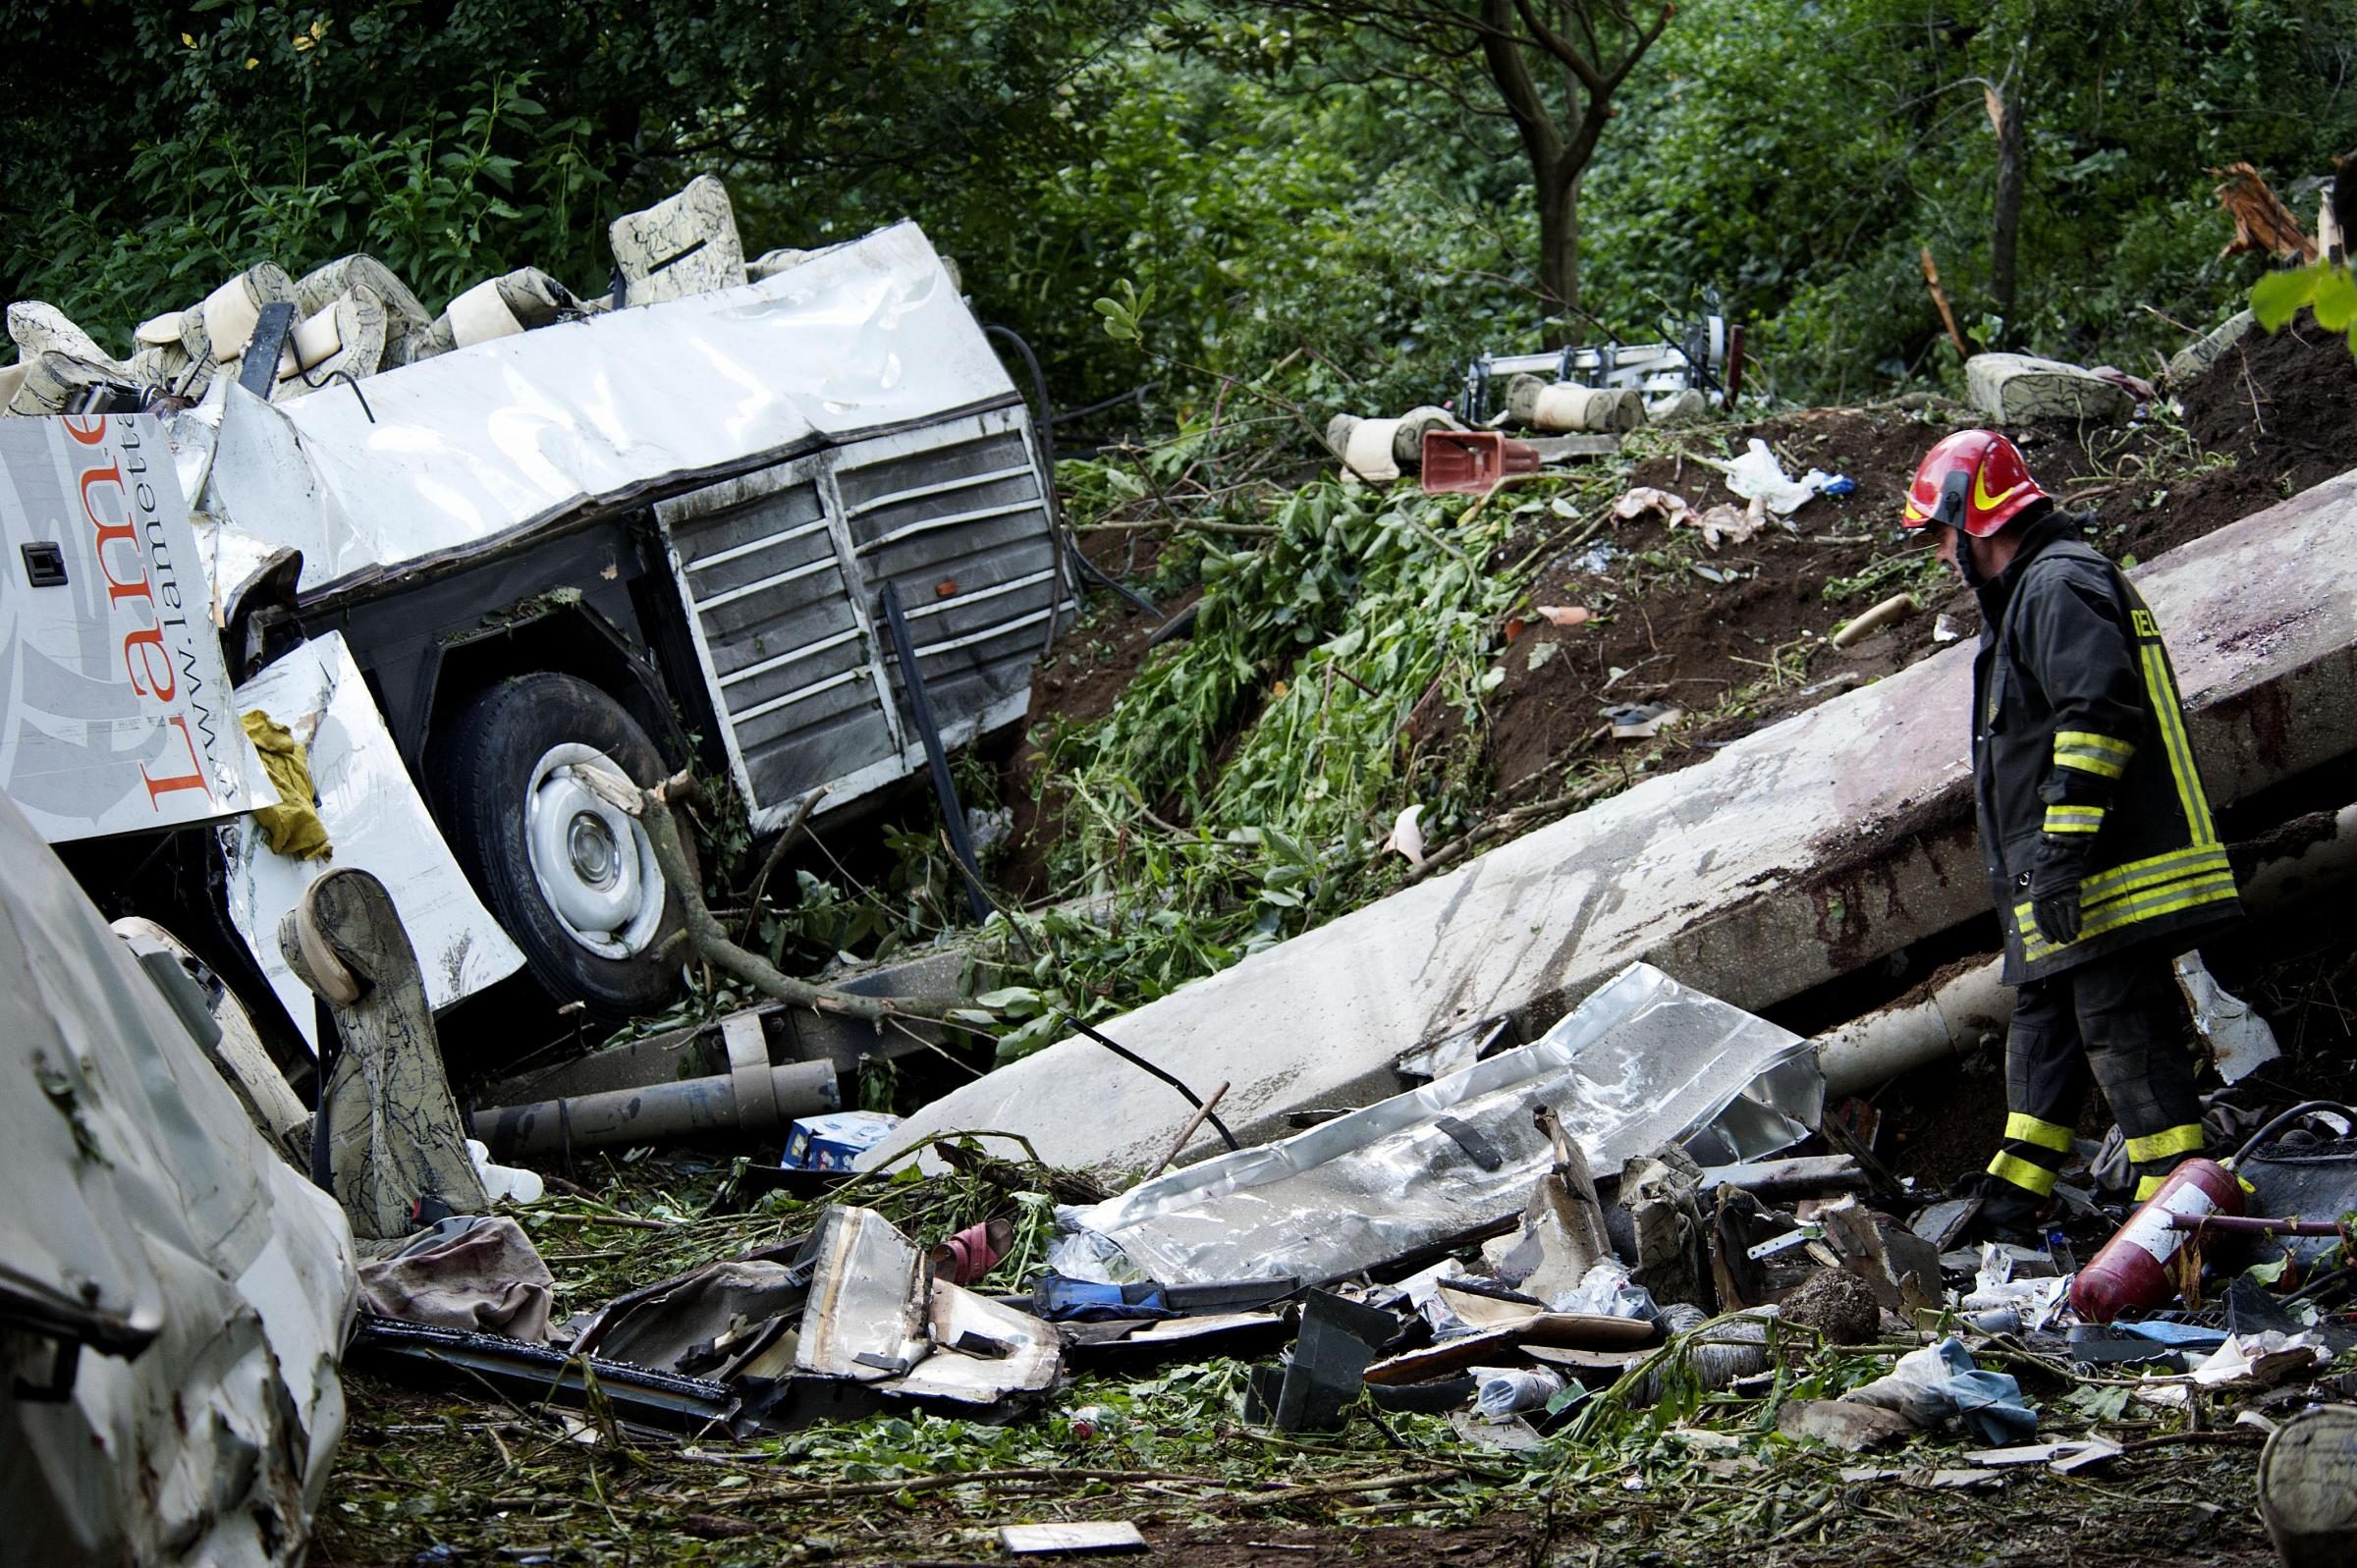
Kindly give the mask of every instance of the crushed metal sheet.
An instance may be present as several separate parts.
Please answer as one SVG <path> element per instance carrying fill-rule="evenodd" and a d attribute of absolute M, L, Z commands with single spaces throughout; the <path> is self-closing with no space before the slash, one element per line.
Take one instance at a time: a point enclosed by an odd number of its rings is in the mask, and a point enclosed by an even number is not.
<path fill-rule="evenodd" d="M 246 1565 L 300 1561 L 345 1420 L 338 1364 L 357 1281 L 345 1216 L 270 1147 L 172 1005 L 13 804 L 0 800 L 0 857 L 10 868 L 0 907 L 0 1167 L 13 1200 L 0 1214 L 0 1506 L 10 1558 L 65 1568 L 85 1563 Z M 22 1389 L 64 1380 L 60 1398 L 27 1398 Z"/>
<path fill-rule="evenodd" d="M 1279 1271 L 1329 1280 L 1516 1214 L 1553 1159 L 1552 1145 L 1531 1120 L 1535 1106 L 1552 1106 L 1595 1168 L 1617 1170 L 1629 1159 L 1675 1141 L 1703 1164 L 1736 1163 L 1775 1153 L 1804 1138 L 1820 1116 L 1823 1085 L 1810 1045 L 1788 1031 L 1682 985 L 1641 962 L 1609 981 L 1540 1040 L 1268 1146 L 1240 1150 L 1178 1170 L 1070 1217 L 1084 1234 L 1060 1243 L 1051 1265 L 1073 1276 L 1105 1269 L 1096 1237 L 1119 1248 L 1140 1271 L 1169 1285 Z M 1442 1122 L 1471 1129 L 1503 1159 L 1487 1169 Z"/>
<path fill-rule="evenodd" d="M 418 958 L 429 1005 L 439 1010 L 523 967 L 523 955 L 481 902 L 427 813 L 343 634 L 332 630 L 289 652 L 240 687 L 236 699 L 245 712 L 264 714 L 305 747 L 319 792 L 318 812 L 334 849 L 333 860 L 298 859 L 269 850 L 260 825 L 250 817 L 221 829 L 230 916 L 296 1027 L 316 1047 L 313 999 L 278 948 L 277 926 L 310 883 L 336 869 L 357 867 L 375 874 L 389 892 Z"/>
<path fill-rule="evenodd" d="M 930 1353 L 921 1253 L 875 1211 L 842 1205 L 827 1211 L 815 1243 L 816 1263 L 795 1356 L 797 1370 L 873 1382 L 901 1376 Z"/>
<path fill-rule="evenodd" d="M 943 1279 L 932 1284 L 926 1322 L 932 1348 L 907 1374 L 877 1384 L 881 1392 L 989 1406 L 1014 1395 L 1043 1392 L 1054 1384 L 1061 1371 L 1061 1335 L 1054 1325 Z"/>
<path fill-rule="evenodd" d="M 766 280 L 481 343 L 367 380 L 367 410 L 349 394 L 309 397 L 281 408 L 229 395 L 202 510 L 250 533 L 301 551 L 303 589 L 472 545 L 685 475 L 942 416 L 953 410 L 1012 400 L 1014 388 L 920 229 L 906 222 L 826 251 Z"/>

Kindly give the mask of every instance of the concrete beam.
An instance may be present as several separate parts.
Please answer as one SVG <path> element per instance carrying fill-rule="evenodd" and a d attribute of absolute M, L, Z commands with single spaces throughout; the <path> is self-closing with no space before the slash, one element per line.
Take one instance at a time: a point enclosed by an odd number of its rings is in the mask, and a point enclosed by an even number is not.
<path fill-rule="evenodd" d="M 1407 1053 L 1483 1019 L 1508 1015 L 1532 1039 L 1599 984 L 1637 958 L 1728 1001 L 1758 1011 L 1987 910 L 1989 895 L 1972 826 L 1966 719 L 1973 649 L 1965 644 L 1744 738 L 1706 763 L 1655 779 L 1103 1025 L 1106 1033 L 1201 1089 L 1229 1080 L 1222 1115 L 1246 1140 L 1278 1135 L 1290 1108 L 1365 1103 L 1398 1088 L 1392 1064 Z M 2216 803 L 2224 804 L 2357 747 L 2357 471 L 2151 562 L 2133 574 L 2163 625 L 2193 718 L 2190 731 Z M 1049 1162 L 1113 1171 L 1142 1164 L 1169 1147 L 1190 1109 L 1176 1094 L 1085 1040 L 1067 1040 L 955 1093 L 908 1119 L 892 1149 L 948 1128 L 1023 1132 Z"/>

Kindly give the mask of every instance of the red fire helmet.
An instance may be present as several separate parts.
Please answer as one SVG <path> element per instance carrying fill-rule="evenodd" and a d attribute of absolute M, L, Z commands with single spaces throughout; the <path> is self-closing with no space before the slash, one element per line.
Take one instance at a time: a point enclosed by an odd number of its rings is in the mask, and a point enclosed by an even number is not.
<path fill-rule="evenodd" d="M 1953 432 L 1934 446 L 1918 465 L 1902 514 L 1902 525 L 1912 530 L 1936 522 L 1957 528 L 1974 538 L 1995 535 L 2034 501 L 2048 499 L 2031 476 L 2017 447 L 2002 435 L 1982 428 Z"/>

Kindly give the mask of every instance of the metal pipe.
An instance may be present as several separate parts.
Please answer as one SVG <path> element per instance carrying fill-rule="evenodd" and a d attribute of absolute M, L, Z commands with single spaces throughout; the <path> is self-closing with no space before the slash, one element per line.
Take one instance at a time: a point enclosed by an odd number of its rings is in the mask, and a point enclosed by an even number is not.
<path fill-rule="evenodd" d="M 650 1144 L 722 1134 L 765 1131 L 787 1119 L 838 1109 L 842 1102 L 832 1061 L 796 1061 L 768 1068 L 778 1120 L 773 1121 L 766 1107 L 740 1108 L 733 1077 L 722 1075 L 605 1092 L 512 1107 L 477 1109 L 468 1118 L 470 1134 L 484 1141 L 498 1157 L 558 1154 L 568 1142 L 575 1147 Z"/>
<path fill-rule="evenodd" d="M 2213 1231 L 2242 1234 L 2266 1234 L 2310 1237 L 2340 1237 L 2345 1229 L 2337 1222 L 2216 1215 L 2193 1215 L 2171 1214 L 2167 1217 L 2170 1229 L 2190 1232 Z"/>
<path fill-rule="evenodd" d="M 1698 1191 L 1709 1192 L 1724 1187 L 1744 1190 L 1764 1199 L 1816 1196 L 1831 1192 L 1865 1192 L 1871 1185 L 1870 1178 L 1847 1153 L 1829 1156 L 1805 1156 L 1704 1168 Z"/>
<path fill-rule="evenodd" d="M 2001 1037 L 2010 1019 L 2013 996 L 2001 982 L 2002 959 L 1996 959 L 1956 976 L 1917 1002 L 1870 1013 L 1819 1038 L 1819 1057 L 1830 1098 L 1862 1093 L 1905 1072 L 1971 1050 L 1988 1037 Z"/>
<path fill-rule="evenodd" d="M 2000 981 L 2002 959 L 1995 959 L 1951 979 L 1921 1000 L 1865 1015 L 1819 1038 L 1819 1054 L 1829 1096 L 1838 1097 L 1866 1092 L 1905 1072 L 1968 1051 L 1986 1037 L 2002 1035 L 2010 1020 L 2013 993 Z M 2315 834 L 2292 852 L 2261 860 L 2241 886 L 2243 904 L 2254 914 L 2278 914 L 2301 899 L 2357 876 L 2357 803 L 2315 823 Z"/>

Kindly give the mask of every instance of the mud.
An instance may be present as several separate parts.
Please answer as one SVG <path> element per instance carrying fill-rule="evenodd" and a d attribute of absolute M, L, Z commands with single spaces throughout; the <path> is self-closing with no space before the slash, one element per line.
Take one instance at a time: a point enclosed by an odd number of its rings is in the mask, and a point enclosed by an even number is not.
<path fill-rule="evenodd" d="M 1099 589 L 1082 617 L 1034 671 L 1027 716 L 995 757 L 1000 800 L 1014 811 L 1013 831 L 1004 854 L 989 868 L 994 881 L 1012 899 L 1028 904 L 1054 895 L 1046 867 L 1059 813 L 1057 800 L 1033 798 L 1059 733 L 1108 715 L 1149 652 L 1149 640 L 1164 621 Z M 1126 540 L 1104 536 L 1085 545 L 1089 558 L 1109 573 L 1140 580 L 1149 573 L 1159 546 L 1142 542 L 1132 554 Z M 1155 601 L 1165 619 L 1177 616 L 1201 597 L 1198 587 Z"/>
<path fill-rule="evenodd" d="M 1589 545 L 1542 566 L 1532 603 L 1582 604 L 1619 595 L 1604 617 L 1568 629 L 1538 621 L 1522 629 L 1503 658 L 1507 676 L 1493 698 L 1488 755 L 1503 805 L 1547 792 L 1562 771 L 1597 753 L 1665 772 L 1700 760 L 1729 740 L 1979 633 L 1978 604 L 1958 580 L 1939 575 L 1883 583 L 1835 601 L 1827 584 L 1910 544 L 1896 524 L 1907 484 L 1922 454 L 1943 435 L 1973 422 L 1969 409 L 1938 405 L 1926 409 L 1818 409 L 1704 436 L 1712 456 L 1732 457 L 1751 436 L 1766 440 L 1793 474 L 1817 466 L 1856 481 L 1850 496 L 1819 498 L 1798 510 L 1792 523 L 1699 558 L 1736 582 L 1664 571 L 1638 558 L 1671 542 L 1659 521 L 1627 522 L 1609 535 L 1609 561 Z M 2088 519 L 2091 543 L 2129 566 L 2245 517 L 2347 469 L 2357 459 L 2357 362 L 2342 340 L 2304 324 L 2248 342 L 2181 395 L 2185 426 L 2201 454 L 2153 421 L 2116 429 L 2053 424 L 2011 431 L 2042 485 Z M 1733 499 L 1717 471 L 1678 456 L 1639 463 L 1629 481 L 1680 494 L 1698 509 Z M 1614 741 L 1597 737 L 1606 705 L 1661 701 L 1686 709 L 1690 722 L 1657 741 Z M 1879 600 L 1909 586 L 1928 588 L 1931 598 L 1915 616 L 1843 651 L 1817 640 Z M 1531 669 L 1530 654 L 1550 642 L 1560 650 Z M 1953 637 L 1934 640 L 1944 617 Z"/>
<path fill-rule="evenodd" d="M 1961 583 L 1933 569 L 1829 599 L 1828 585 L 1914 544 L 1896 525 L 1906 486 L 1924 450 L 1974 415 L 1957 404 L 1822 410 L 1696 433 L 1690 451 L 1730 458 L 1753 436 L 1769 442 L 1790 473 L 1817 466 L 1855 480 L 1852 494 L 1810 501 L 1791 521 L 1743 543 L 1692 552 L 1708 575 L 1677 565 L 1689 548 L 1653 518 L 1621 523 L 1541 565 L 1528 604 L 1588 605 L 1598 618 L 1566 629 L 1524 611 L 1510 619 L 1483 759 L 1499 809 L 1555 793 L 1574 768 L 1620 768 L 1631 778 L 1700 762 L 1735 738 L 1979 634 L 1977 604 Z M 2041 483 L 2088 519 L 2091 543 L 2129 566 L 2205 535 L 2346 469 L 2357 458 L 2357 366 L 2343 341 L 2304 321 L 2278 335 L 2254 337 L 2180 394 L 2185 433 L 2149 419 L 2126 427 L 2037 426 L 2011 431 Z M 1031 900 L 1052 894 L 1045 870 L 1057 812 L 1030 799 L 1058 730 L 1103 716 L 1145 657 L 1153 620 L 1103 594 L 1034 680 L 1031 710 L 1017 741 L 999 758 L 1001 798 L 1014 808 L 1016 832 L 995 874 L 1009 894 Z M 1719 472 L 1677 453 L 1637 463 L 1628 481 L 1682 495 L 1698 509 L 1732 499 Z M 1838 624 L 1901 588 L 1929 597 L 1918 614 L 1842 651 L 1822 641 Z M 1668 702 L 1688 716 L 1651 739 L 1611 739 L 1606 708 Z M 1151 548 L 1109 535 L 1089 547 L 1106 568 L 1150 569 Z M 1438 703 L 1409 717 L 1407 735 L 1429 745 L 1459 721 Z M 1828 845 L 1830 866 L 1840 866 L 1875 845 Z M 1913 832 L 1953 829 L 1946 804 Z M 1513 540 L 1498 556 L 1518 560 L 1535 540 Z"/>

